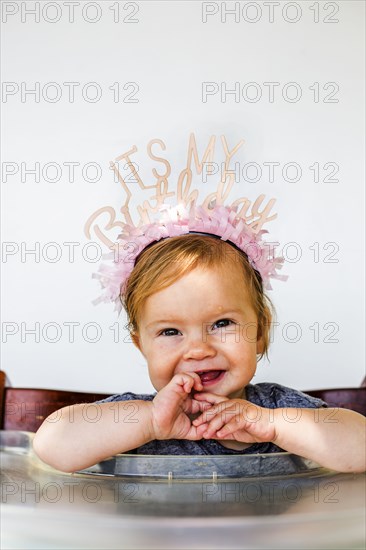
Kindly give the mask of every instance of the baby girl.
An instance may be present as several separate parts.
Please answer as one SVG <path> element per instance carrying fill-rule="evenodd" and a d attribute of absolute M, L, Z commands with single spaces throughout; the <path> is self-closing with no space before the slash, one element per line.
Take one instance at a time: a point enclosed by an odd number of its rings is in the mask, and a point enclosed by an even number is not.
<path fill-rule="evenodd" d="M 354 411 L 328 407 L 326 403 L 296 390 L 274 383 L 252 384 L 258 361 L 268 350 L 273 308 L 265 293 L 269 277 L 277 275 L 275 258 L 263 254 L 258 258 L 247 246 L 256 242 L 261 253 L 264 248 L 248 228 L 234 220 L 229 208 L 216 207 L 220 217 L 226 214 L 226 225 L 215 224 L 214 215 L 205 215 L 209 220 L 204 231 L 198 231 L 191 218 L 184 226 L 184 233 L 168 231 L 150 236 L 129 264 L 121 259 L 112 274 L 103 273 L 103 282 L 113 298 L 121 299 L 128 316 L 131 338 L 146 360 L 150 379 L 156 391 L 153 395 L 127 393 L 117 394 L 97 403 L 99 409 L 98 420 L 91 423 L 88 407 L 95 409 L 96 404 L 81 404 L 63 408 L 54 423 L 50 417 L 44 421 L 34 438 L 34 449 L 41 459 L 60 470 L 70 472 L 85 468 L 118 453 L 134 452 L 140 454 L 187 455 L 268 453 L 285 450 L 313 460 L 323 466 L 343 472 L 360 472 L 365 470 L 365 418 Z M 139 239 L 130 237 L 126 242 L 135 243 Z M 230 221 L 233 229 L 230 234 L 226 231 Z M 141 234 L 145 238 L 148 233 L 143 227 Z"/>

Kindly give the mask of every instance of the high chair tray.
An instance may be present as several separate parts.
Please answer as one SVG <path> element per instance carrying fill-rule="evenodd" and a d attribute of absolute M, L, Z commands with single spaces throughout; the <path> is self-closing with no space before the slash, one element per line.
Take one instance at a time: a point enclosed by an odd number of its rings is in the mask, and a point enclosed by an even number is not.
<path fill-rule="evenodd" d="M 323 468 L 308 460 L 286 453 L 274 453 L 270 455 L 194 456 L 168 456 L 118 455 L 85 470 L 71 474 L 62 473 L 44 464 L 32 451 L 33 433 L 3 430 L 0 434 L 2 477 L 2 548 L 7 549 L 120 549 L 197 549 L 220 548 L 224 549 L 365 548 L 365 476 L 361 474 L 342 474 Z"/>

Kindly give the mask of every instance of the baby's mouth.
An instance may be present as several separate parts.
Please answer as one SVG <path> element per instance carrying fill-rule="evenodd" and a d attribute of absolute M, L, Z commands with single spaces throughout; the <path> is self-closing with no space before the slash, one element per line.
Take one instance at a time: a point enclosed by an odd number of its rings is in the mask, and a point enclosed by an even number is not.
<path fill-rule="evenodd" d="M 223 378 L 225 371 L 223 370 L 210 370 L 208 371 L 198 371 L 197 373 L 200 377 L 203 386 L 205 386 L 217 383 L 219 381 Z"/>

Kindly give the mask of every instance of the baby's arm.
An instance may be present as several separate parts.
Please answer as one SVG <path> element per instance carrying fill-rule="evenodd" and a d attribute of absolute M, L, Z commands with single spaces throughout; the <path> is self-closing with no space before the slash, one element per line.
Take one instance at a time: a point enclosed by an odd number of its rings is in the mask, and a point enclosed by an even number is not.
<path fill-rule="evenodd" d="M 296 454 L 309 458 L 322 465 L 331 469 L 346 472 L 362 472 L 366 470 L 366 418 L 358 413 L 347 409 L 337 408 L 305 409 L 290 409 L 275 409 L 275 420 L 277 437 L 275 442 L 278 446 Z M 299 422 L 292 422 L 287 419 L 296 418 L 296 414 L 299 418 Z"/>
<path fill-rule="evenodd" d="M 62 471 L 71 472 L 89 467 L 106 458 L 136 448 L 156 439 L 201 439 L 203 428 L 194 428 L 188 415 L 203 411 L 209 404 L 204 401 L 197 402 L 191 395 L 192 389 L 201 390 L 202 386 L 199 376 L 193 373 L 174 376 L 170 383 L 157 394 L 152 402 L 143 400 L 106 402 L 99 404 L 81 404 L 63 408 L 49 416 L 43 423 L 34 437 L 33 447 L 37 455 L 45 462 Z"/>
<path fill-rule="evenodd" d="M 135 401 L 127 401 L 109 402 L 98 404 L 80 404 L 66 407 L 55 412 L 46 419 L 38 430 L 33 441 L 33 447 L 36 454 L 44 461 L 60 471 L 71 472 L 86 468 L 104 459 L 114 455 L 137 447 L 146 443 L 151 440 L 150 424 L 150 416 L 151 402 L 137 400 Z"/>
<path fill-rule="evenodd" d="M 195 399 L 204 399 L 210 402 L 214 406 L 205 411 L 200 417 L 194 420 L 193 424 L 200 428 L 205 427 L 202 437 L 226 440 L 234 440 L 247 443 L 264 442 L 270 442 L 287 451 L 313 460 L 321 465 L 338 471 L 349 472 L 362 472 L 366 470 L 366 419 L 362 415 L 348 409 L 328 408 L 315 409 L 303 408 L 289 408 L 267 409 L 241 399 L 224 400 L 215 394 L 202 393 Z"/>

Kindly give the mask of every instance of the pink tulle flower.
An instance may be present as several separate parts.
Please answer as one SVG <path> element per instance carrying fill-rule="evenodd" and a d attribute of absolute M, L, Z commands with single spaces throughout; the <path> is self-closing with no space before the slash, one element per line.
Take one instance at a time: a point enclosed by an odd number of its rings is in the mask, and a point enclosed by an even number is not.
<path fill-rule="evenodd" d="M 108 254 L 103 257 L 110 260 L 109 264 L 102 264 L 97 273 L 92 276 L 99 279 L 104 290 L 103 294 L 92 303 L 97 304 L 101 302 L 115 302 L 116 310 L 121 311 L 120 296 L 125 294 L 128 279 L 133 270 L 136 258 L 149 244 L 170 237 L 180 236 L 192 232 L 197 232 L 213 234 L 225 241 L 230 241 L 246 254 L 251 265 L 261 276 L 264 288 L 268 290 L 272 289 L 269 279 L 287 280 L 287 276 L 278 274 L 277 270 L 281 269 L 284 261 L 283 257 L 275 257 L 273 243 L 267 243 L 262 240 L 262 235 L 268 231 L 261 230 L 257 234 L 247 225 L 243 219 L 236 217 L 236 210 L 230 207 L 219 205 L 207 211 L 201 206 L 192 205 L 189 210 L 184 205 L 180 204 L 176 206 L 162 205 L 161 210 L 161 216 L 159 220 L 143 226 L 137 227 L 125 224 L 123 231 L 118 237 L 114 252 Z"/>

